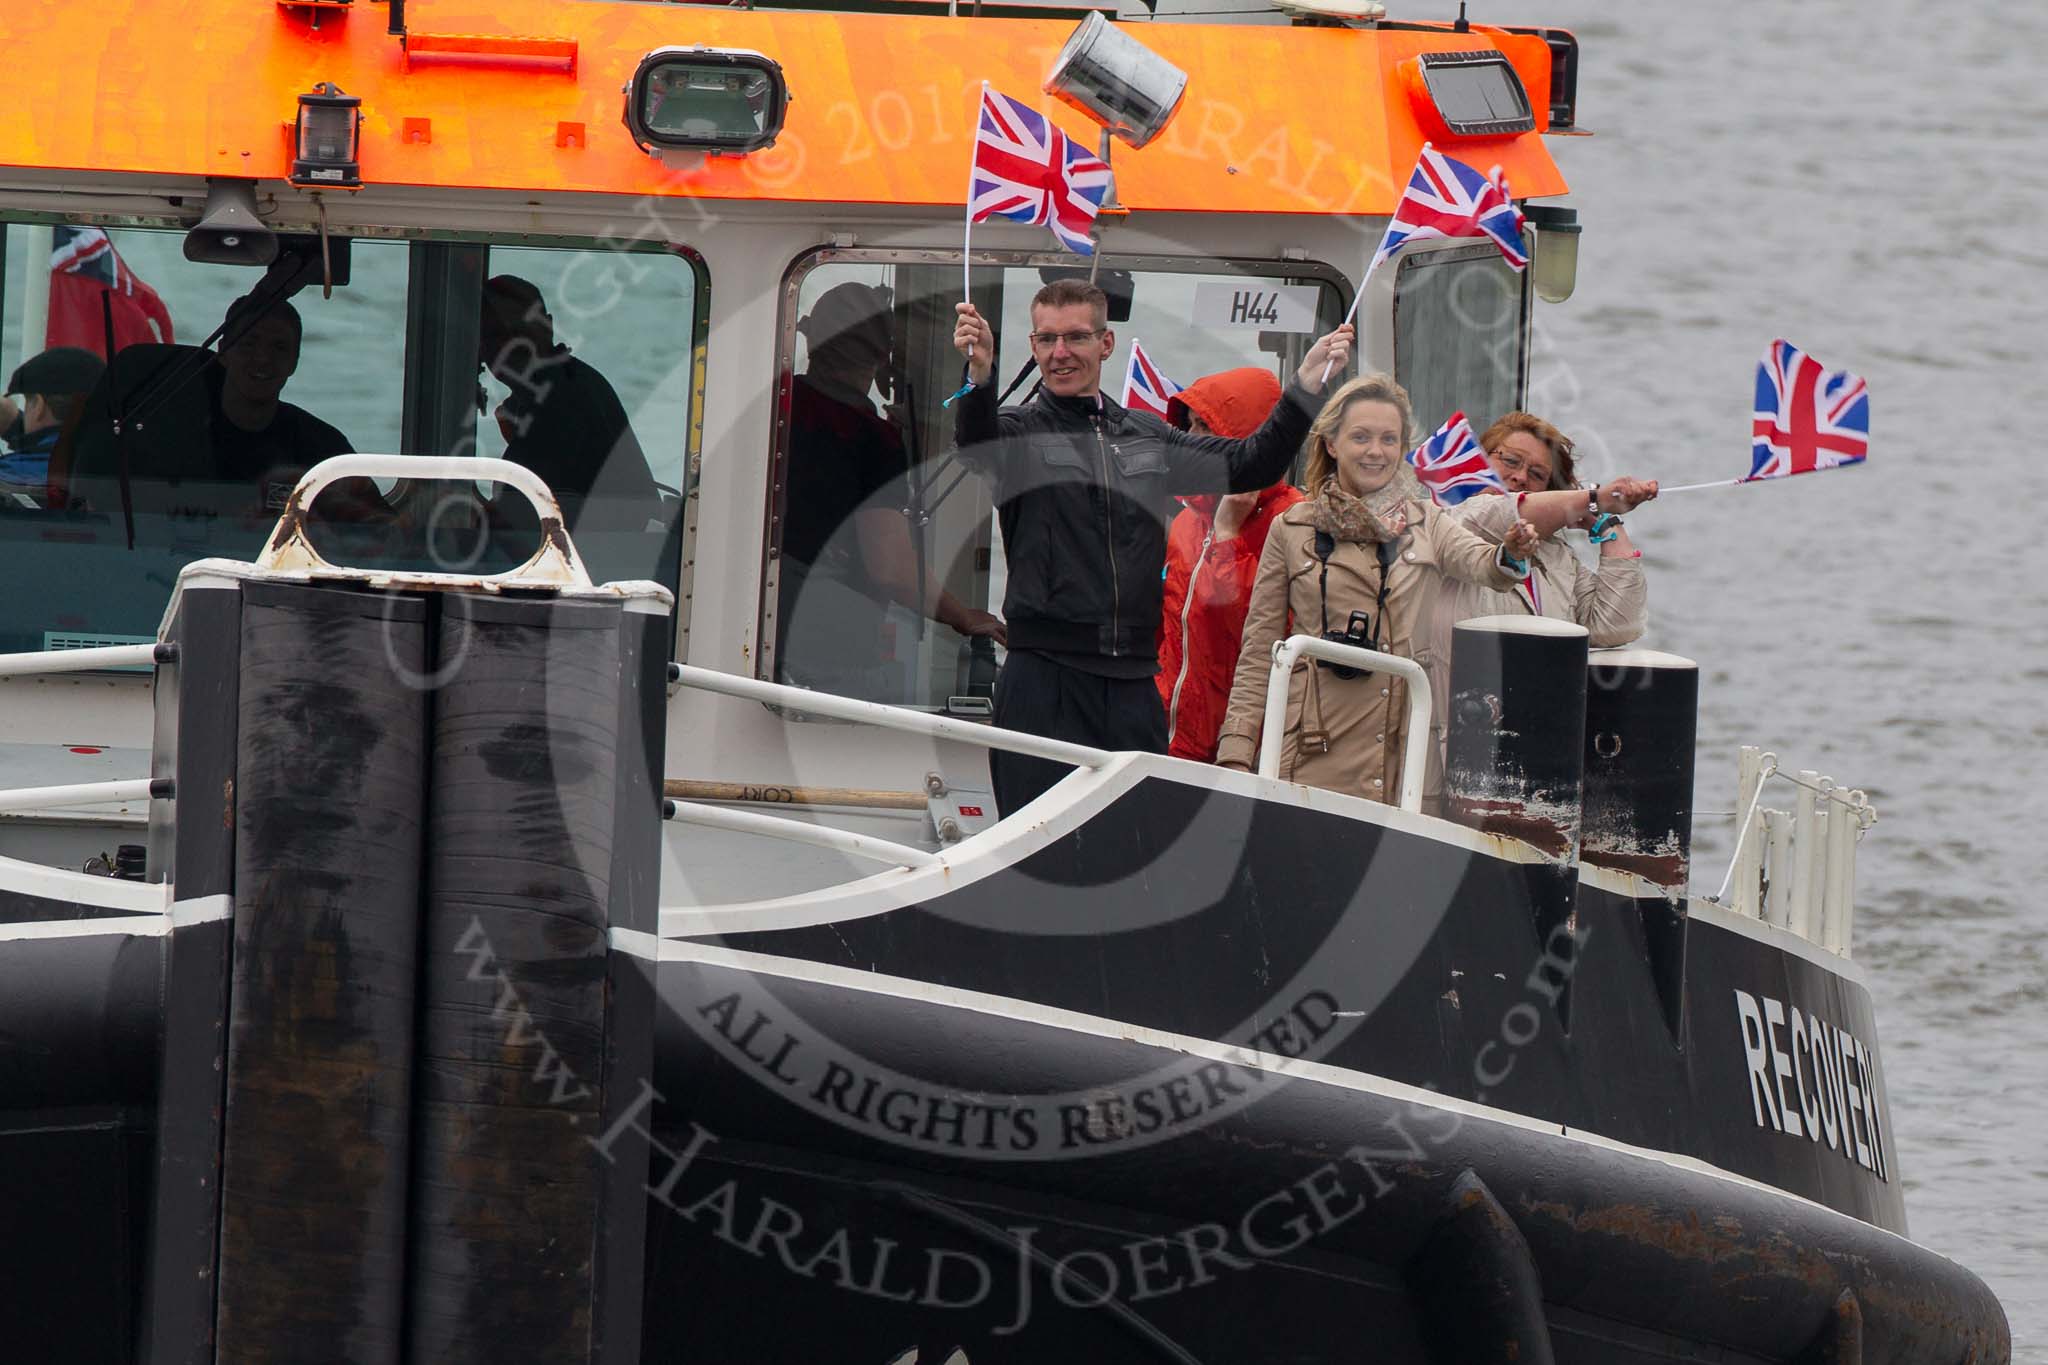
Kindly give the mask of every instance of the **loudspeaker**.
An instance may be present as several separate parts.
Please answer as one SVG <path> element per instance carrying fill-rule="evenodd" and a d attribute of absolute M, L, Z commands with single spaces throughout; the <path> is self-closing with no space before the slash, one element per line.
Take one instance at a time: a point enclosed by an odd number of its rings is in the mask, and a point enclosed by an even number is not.
<path fill-rule="evenodd" d="M 259 219 L 252 180 L 209 179 L 207 201 L 201 220 L 186 232 L 182 252 L 189 261 L 233 265 L 266 266 L 276 258 L 279 249 L 276 235 Z"/>

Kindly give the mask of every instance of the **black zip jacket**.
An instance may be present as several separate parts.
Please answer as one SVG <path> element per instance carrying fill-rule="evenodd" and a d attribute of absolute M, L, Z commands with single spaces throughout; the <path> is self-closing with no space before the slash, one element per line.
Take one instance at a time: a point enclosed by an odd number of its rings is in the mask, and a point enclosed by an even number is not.
<path fill-rule="evenodd" d="M 1061 398 L 1042 392 L 1024 406 L 998 410 L 992 385 L 976 385 L 957 405 L 956 440 L 960 461 L 990 480 L 1002 530 L 1008 577 L 1003 610 L 1011 648 L 1157 662 L 1167 532 L 1179 495 L 1261 490 L 1283 478 L 1323 400 L 1292 383 L 1260 429 L 1242 439 L 1193 435 L 1104 398 Z"/>

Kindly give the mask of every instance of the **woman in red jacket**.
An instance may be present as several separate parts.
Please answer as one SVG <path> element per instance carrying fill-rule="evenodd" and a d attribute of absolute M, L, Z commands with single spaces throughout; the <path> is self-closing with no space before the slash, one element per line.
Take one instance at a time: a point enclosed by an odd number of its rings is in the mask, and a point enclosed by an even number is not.
<path fill-rule="evenodd" d="M 1213 763 L 1241 642 L 1246 611 L 1270 523 L 1304 495 L 1284 482 L 1255 492 L 1190 497 L 1170 527 L 1167 547 L 1158 685 L 1167 714 L 1170 755 Z M 1170 403 L 1174 420 L 1195 431 L 1240 438 L 1259 428 L 1281 396 L 1281 386 L 1268 369 L 1242 368 L 1208 376 L 1183 389 Z"/>

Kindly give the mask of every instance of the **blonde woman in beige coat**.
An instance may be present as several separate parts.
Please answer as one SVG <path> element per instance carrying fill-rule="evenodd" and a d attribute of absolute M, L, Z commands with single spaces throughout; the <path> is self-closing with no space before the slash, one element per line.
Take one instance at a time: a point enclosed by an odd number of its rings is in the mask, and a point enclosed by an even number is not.
<path fill-rule="evenodd" d="M 1219 765 L 1248 771 L 1256 764 L 1273 646 L 1292 633 L 1345 632 L 1355 611 L 1364 613 L 1368 647 L 1412 659 L 1418 627 L 1445 578 L 1507 590 L 1524 570 L 1506 561 L 1535 547 L 1534 527 L 1511 526 L 1499 547 L 1466 530 L 1433 506 L 1403 456 L 1415 444 L 1408 394 L 1387 375 L 1353 379 L 1334 394 L 1310 430 L 1304 483 L 1311 498 L 1291 508 L 1272 526 L 1261 558 L 1218 750 Z M 1406 686 L 1383 673 L 1349 677 L 1304 660 L 1291 678 L 1279 775 L 1290 780 L 1382 801 L 1396 788 L 1406 742 Z"/>

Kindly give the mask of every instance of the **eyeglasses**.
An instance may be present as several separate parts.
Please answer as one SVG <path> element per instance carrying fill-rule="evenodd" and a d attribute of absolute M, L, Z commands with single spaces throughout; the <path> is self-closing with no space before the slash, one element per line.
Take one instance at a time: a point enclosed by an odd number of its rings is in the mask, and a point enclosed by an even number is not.
<path fill-rule="evenodd" d="M 1502 449 L 1491 453 L 1493 458 L 1510 473 L 1519 473 L 1531 466 L 1531 462 L 1507 449 Z M 1533 469 L 1539 480 L 1548 483 L 1550 471 L 1547 466 L 1535 462 Z"/>
<path fill-rule="evenodd" d="M 1032 332 L 1028 339 L 1036 349 L 1050 350 L 1063 341 L 1069 350 L 1077 350 L 1105 334 L 1104 328 L 1095 330 L 1058 332 Z"/>

